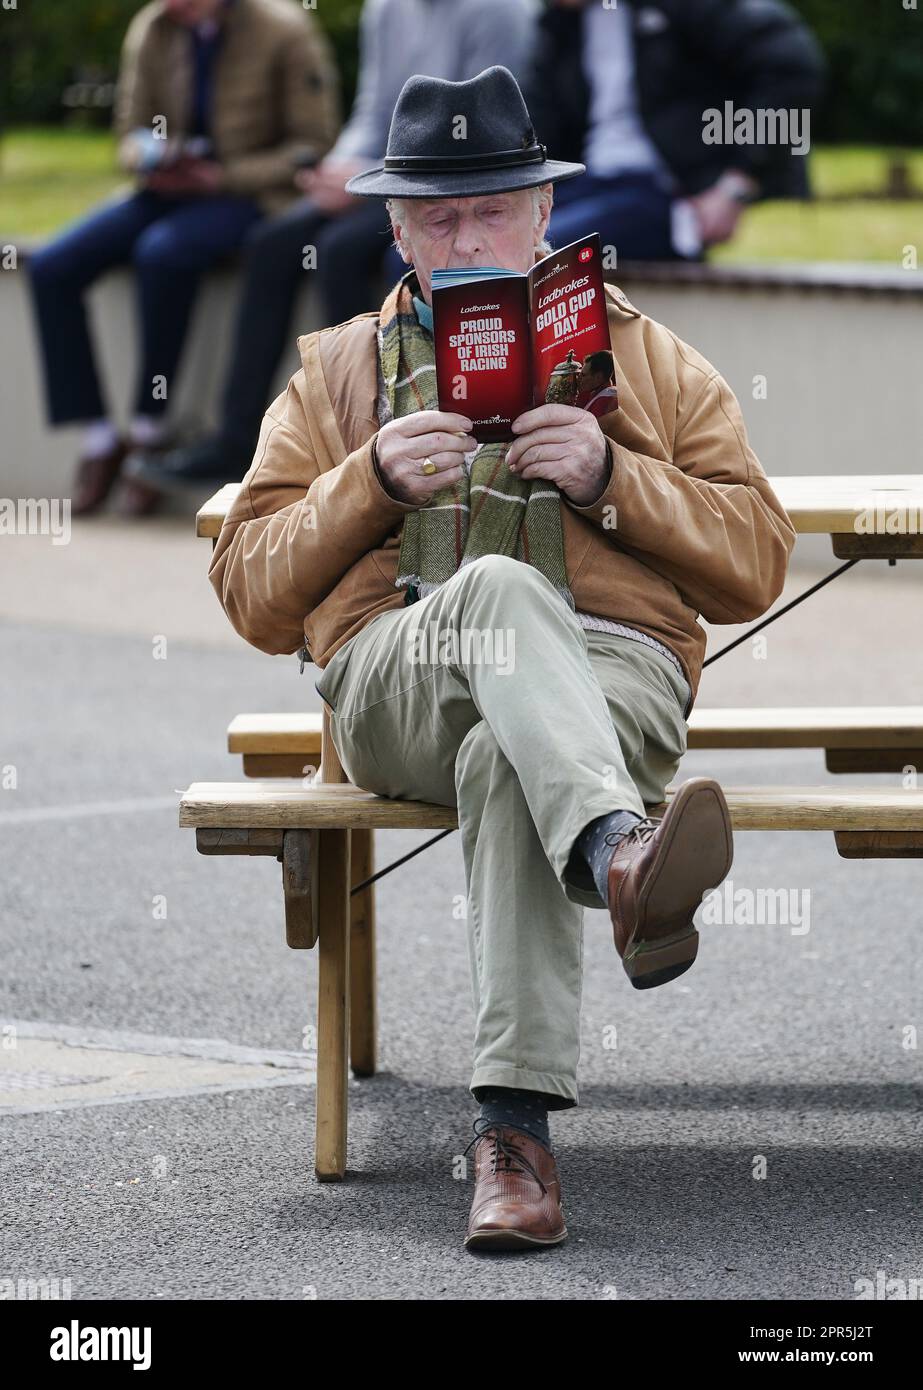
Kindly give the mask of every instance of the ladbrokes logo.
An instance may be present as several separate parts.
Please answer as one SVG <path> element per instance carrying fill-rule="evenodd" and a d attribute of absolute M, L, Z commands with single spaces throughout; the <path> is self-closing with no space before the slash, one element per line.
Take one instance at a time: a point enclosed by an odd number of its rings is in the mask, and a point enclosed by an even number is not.
<path fill-rule="evenodd" d="M 148 1370 L 151 1364 L 151 1329 L 135 1327 L 81 1327 L 78 1320 L 73 1319 L 67 1327 L 59 1326 L 52 1329 L 51 1335 L 50 1358 L 55 1361 L 131 1361 L 135 1370 Z"/>

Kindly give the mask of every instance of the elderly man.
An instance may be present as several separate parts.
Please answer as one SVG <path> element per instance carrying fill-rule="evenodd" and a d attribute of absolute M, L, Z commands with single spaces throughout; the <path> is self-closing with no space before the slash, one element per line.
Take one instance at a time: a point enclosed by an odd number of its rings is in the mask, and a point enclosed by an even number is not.
<path fill-rule="evenodd" d="M 547 160 L 512 74 L 497 66 L 464 83 L 413 77 L 395 107 L 384 166 L 352 178 L 350 191 L 387 198 L 397 245 L 410 269 L 379 311 L 300 339 L 303 367 L 266 414 L 256 455 L 219 537 L 209 576 L 233 625 L 249 642 L 272 654 L 306 646 L 322 673 L 316 688 L 330 707 L 334 743 L 348 777 L 372 792 L 457 806 L 466 874 L 468 939 L 476 1019 L 472 1092 L 482 1109 L 474 1124 L 475 1188 L 466 1238 L 468 1247 L 545 1246 L 567 1236 L 546 1114 L 576 1105 L 584 907 L 608 909 L 622 965 L 636 988 L 658 986 L 690 968 L 699 942 L 692 917 L 704 894 L 726 877 L 733 853 L 726 805 L 718 784 L 704 777 L 682 783 L 661 819 L 652 818 L 686 747 L 686 718 L 698 688 L 705 638 L 696 616 L 731 623 L 760 616 L 781 591 L 795 533 L 747 442 L 739 407 L 725 382 L 699 354 L 607 286 L 610 338 L 620 386 L 620 407 L 602 417 L 564 405 L 541 405 L 516 419 L 512 444 L 476 445 L 469 415 L 436 409 L 431 280 L 434 268 L 492 265 L 523 272 L 544 252 L 553 181 L 578 175 L 583 166 Z"/>

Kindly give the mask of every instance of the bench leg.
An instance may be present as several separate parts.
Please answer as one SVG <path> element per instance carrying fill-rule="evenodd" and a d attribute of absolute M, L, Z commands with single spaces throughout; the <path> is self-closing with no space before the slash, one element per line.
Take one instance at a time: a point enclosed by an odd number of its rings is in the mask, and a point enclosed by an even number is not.
<path fill-rule="evenodd" d="M 376 1036 L 377 1032 L 376 997 L 375 922 L 374 884 L 351 897 L 350 960 L 350 1054 L 353 1073 L 358 1076 L 373 1076 L 376 1069 Z M 351 833 L 351 879 L 353 884 L 361 882 L 374 872 L 374 831 L 353 829 Z"/>
<path fill-rule="evenodd" d="M 319 834 L 318 861 L 319 976 L 318 989 L 318 1043 L 315 1152 L 315 1172 L 319 1181 L 338 1181 L 345 1176 L 347 1139 L 350 928 L 350 830 L 320 830 Z"/>

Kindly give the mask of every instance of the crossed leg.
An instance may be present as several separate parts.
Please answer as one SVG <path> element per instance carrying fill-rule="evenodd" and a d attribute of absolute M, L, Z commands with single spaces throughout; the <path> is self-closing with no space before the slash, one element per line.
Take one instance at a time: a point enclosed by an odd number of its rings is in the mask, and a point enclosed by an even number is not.
<path fill-rule="evenodd" d="M 334 709 L 330 727 L 344 770 L 354 783 L 382 795 L 425 800 L 457 807 L 466 874 L 468 943 L 476 1016 L 474 1095 L 486 1084 L 538 1090 L 559 1099 L 559 1109 L 576 1104 L 583 947 L 582 906 L 604 907 L 590 880 L 580 879 L 571 860 L 572 844 L 589 820 L 622 807 L 641 815 L 659 800 L 685 746 L 684 704 L 689 689 L 665 660 L 632 640 L 586 631 L 546 578 L 535 568 L 504 556 L 487 556 L 463 568 L 429 597 L 374 619 L 328 663 L 316 688 Z"/>

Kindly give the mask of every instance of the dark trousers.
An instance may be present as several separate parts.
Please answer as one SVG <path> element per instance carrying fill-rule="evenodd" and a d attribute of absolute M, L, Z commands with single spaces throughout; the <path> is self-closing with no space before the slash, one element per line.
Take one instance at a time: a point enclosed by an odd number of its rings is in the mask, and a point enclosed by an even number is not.
<path fill-rule="evenodd" d="M 141 349 L 135 404 L 138 414 L 159 415 L 167 409 L 165 391 L 155 391 L 155 378 L 164 378 L 168 392 L 172 387 L 201 273 L 240 246 L 245 234 L 262 217 L 258 205 L 249 198 L 220 196 L 176 198 L 145 191 L 104 206 L 70 228 L 32 257 L 29 264 L 44 372 L 49 418 L 54 425 L 106 416 L 83 297 L 89 286 L 108 270 L 128 263 L 135 267 L 140 325 Z"/>
<path fill-rule="evenodd" d="M 680 259 L 671 242 L 671 206 L 673 197 L 654 176 L 638 173 L 603 180 L 586 173 L 556 184 L 548 236 L 556 248 L 561 248 L 592 232 L 598 232 L 603 245 L 614 245 L 620 260 L 671 260 Z"/>
<path fill-rule="evenodd" d="M 307 276 L 319 294 L 325 323 L 334 324 L 379 307 L 379 296 L 372 283 L 385 261 L 388 277 L 395 281 L 407 268 L 392 247 L 389 217 L 382 201 L 372 198 L 338 216 L 326 215 L 305 199 L 281 216 L 261 224 L 247 237 L 243 282 L 222 409 L 222 437 L 227 448 L 247 457 L 252 452 L 271 393 L 273 378 L 288 340 L 296 300 Z"/>

